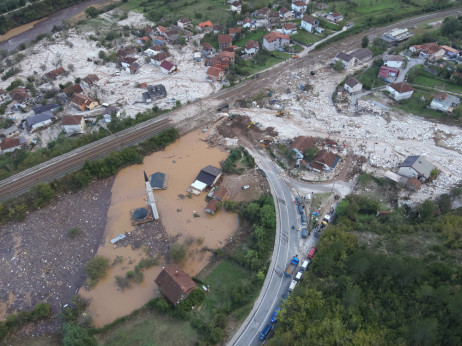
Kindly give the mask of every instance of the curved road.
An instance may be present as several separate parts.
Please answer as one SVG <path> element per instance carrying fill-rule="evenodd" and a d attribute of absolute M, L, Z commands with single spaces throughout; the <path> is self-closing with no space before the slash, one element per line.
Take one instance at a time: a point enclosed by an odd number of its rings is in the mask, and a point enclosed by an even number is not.
<path fill-rule="evenodd" d="M 351 190 L 351 186 L 344 182 L 315 184 L 302 183 L 285 176 L 285 172 L 261 151 L 248 148 L 249 153 L 253 156 L 258 167 L 265 172 L 270 186 L 272 195 L 275 202 L 276 216 L 276 236 L 271 263 L 261 292 L 251 312 L 229 343 L 229 345 L 258 345 L 260 342 L 258 338 L 264 326 L 268 323 L 273 312 L 283 295 L 287 293 L 292 278 L 283 277 L 283 273 L 290 259 L 296 254 L 303 261 L 305 254 L 298 251 L 299 239 L 299 232 L 291 230 L 291 226 L 299 224 L 300 217 L 293 202 L 294 198 L 291 192 L 291 187 L 298 191 L 322 193 L 334 191 L 340 195 L 347 195 Z M 312 245 L 316 244 L 318 240 L 313 231 L 308 240 Z"/>

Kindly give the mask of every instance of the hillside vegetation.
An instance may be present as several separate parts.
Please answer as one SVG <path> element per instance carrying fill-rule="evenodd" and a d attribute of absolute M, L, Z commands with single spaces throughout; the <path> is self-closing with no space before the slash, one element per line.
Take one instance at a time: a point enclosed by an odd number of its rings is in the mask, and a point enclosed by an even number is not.
<path fill-rule="evenodd" d="M 462 344 L 462 329 L 455 326 L 462 326 L 462 268 L 460 264 L 462 244 L 462 210 L 450 210 L 452 200 L 460 191 L 456 188 L 451 195 L 444 195 L 436 202 L 426 201 L 419 209 L 412 211 L 401 208 L 384 218 L 377 218 L 376 211 L 381 207 L 379 202 L 363 196 L 350 196 L 339 205 L 338 211 L 339 215 L 337 224 L 328 228 L 322 235 L 317 254 L 303 281 L 285 303 L 281 312 L 275 337 L 271 341 L 272 345 L 301 345 L 307 342 L 321 344 L 404 344 L 432 345 L 436 344 L 457 345 Z M 411 240 L 416 237 L 414 247 L 422 247 L 421 251 L 409 252 L 402 247 L 401 238 Z M 430 241 L 423 242 L 417 241 L 423 232 Z"/>

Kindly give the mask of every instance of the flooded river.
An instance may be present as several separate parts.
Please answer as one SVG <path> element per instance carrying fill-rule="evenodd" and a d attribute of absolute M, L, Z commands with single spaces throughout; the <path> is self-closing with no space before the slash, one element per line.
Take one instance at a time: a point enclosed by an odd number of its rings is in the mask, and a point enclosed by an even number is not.
<path fill-rule="evenodd" d="M 27 43 L 35 39 L 40 34 L 45 34 L 50 33 L 54 25 L 61 26 L 63 21 L 70 20 L 75 17 L 75 20 L 80 20 L 85 19 L 84 13 L 85 9 L 91 6 L 99 7 L 115 1 L 116 0 L 88 0 L 78 4 L 53 13 L 46 17 L 17 27 L 12 29 L 3 35 L 0 35 L 0 50 L 13 50 L 23 43 Z"/>
<path fill-rule="evenodd" d="M 223 247 L 238 227 L 237 215 L 220 210 L 213 217 L 205 212 L 205 193 L 191 198 L 180 198 L 179 195 L 187 195 L 186 191 L 201 169 L 208 165 L 219 166 L 219 162 L 226 159 L 228 153 L 209 147 L 204 140 L 206 135 L 197 130 L 185 136 L 162 151 L 145 158 L 144 163 L 123 169 L 116 177 L 112 190 L 111 206 L 108 211 L 106 228 L 104 236 L 105 245 L 100 247 L 97 254 L 109 258 L 111 262 L 119 255 L 125 259 L 124 263 L 113 266 L 106 279 L 98 284 L 96 288 L 90 291 L 80 290 L 81 295 L 92 300 L 89 309 L 97 326 L 101 326 L 140 307 L 158 294 L 154 280 L 166 260 L 161 258 L 159 266 L 144 271 L 144 282 L 123 291 L 116 286 L 114 275 L 125 276 L 126 271 L 131 270 L 145 256 L 142 249 L 133 250 L 129 247 L 115 248 L 108 242 L 117 235 L 134 229 L 130 222 L 130 210 L 145 205 L 146 195 L 143 176 L 143 171 L 150 175 L 156 172 L 168 173 L 168 190 L 154 190 L 161 221 L 169 236 L 180 236 L 179 241 L 188 243 L 187 258 L 182 268 L 191 276 L 196 275 L 208 263 L 210 252 L 201 251 L 202 247 L 214 248 Z M 196 212 L 200 217 L 193 217 Z"/>

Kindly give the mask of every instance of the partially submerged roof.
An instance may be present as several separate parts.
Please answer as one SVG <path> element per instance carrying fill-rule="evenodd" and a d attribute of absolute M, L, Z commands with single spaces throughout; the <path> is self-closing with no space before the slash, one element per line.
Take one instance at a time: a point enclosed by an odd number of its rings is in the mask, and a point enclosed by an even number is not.
<path fill-rule="evenodd" d="M 200 181 L 206 184 L 207 186 L 211 187 L 218 176 L 221 175 L 222 171 L 218 168 L 217 168 L 210 165 L 201 170 L 197 177 L 196 176 L 196 181 Z"/>
<path fill-rule="evenodd" d="M 150 184 L 153 189 L 167 189 L 168 175 L 164 173 L 160 172 L 157 172 L 151 175 L 151 177 Z"/>

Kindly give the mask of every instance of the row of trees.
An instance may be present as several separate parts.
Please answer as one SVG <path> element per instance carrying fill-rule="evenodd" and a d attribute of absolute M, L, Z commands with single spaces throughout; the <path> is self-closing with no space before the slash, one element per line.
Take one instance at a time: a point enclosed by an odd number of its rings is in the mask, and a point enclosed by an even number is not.
<path fill-rule="evenodd" d="M 462 215 L 461 210 L 450 210 L 449 195 L 434 201 L 428 201 L 415 211 L 400 209 L 395 211 L 387 218 L 376 218 L 375 213 L 381 205 L 376 200 L 362 196 L 350 196 L 338 205 L 338 223 L 324 231 L 313 263 L 304 279 L 285 303 L 280 314 L 276 335 L 270 344 L 303 344 L 308 341 L 326 344 L 412 344 L 427 345 L 440 344 L 457 345 L 462 342 L 462 329 L 453 327 L 462 324 L 462 267 L 449 258 L 445 259 L 429 254 L 422 258 L 390 251 L 386 253 L 361 245 L 356 233 L 369 232 L 381 234 L 397 234 L 403 236 L 413 232 L 426 231 L 433 240 L 432 233 L 445 235 L 441 242 L 445 247 L 462 246 L 457 241 L 462 238 L 461 229 Z M 432 249 L 436 251 L 439 247 L 435 244 Z"/>

